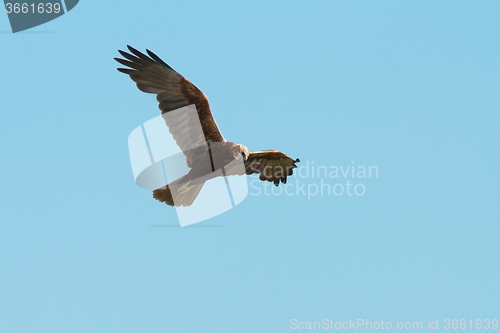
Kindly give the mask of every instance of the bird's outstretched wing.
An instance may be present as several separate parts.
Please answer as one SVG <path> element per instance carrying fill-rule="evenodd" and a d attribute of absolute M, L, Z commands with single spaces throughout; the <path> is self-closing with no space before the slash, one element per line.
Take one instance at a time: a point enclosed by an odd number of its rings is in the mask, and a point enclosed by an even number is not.
<path fill-rule="evenodd" d="M 295 160 L 280 151 L 274 150 L 267 150 L 265 151 L 251 152 L 249 155 L 245 164 L 246 174 L 248 175 L 256 173 L 260 173 L 260 180 L 272 182 L 278 187 L 281 179 L 281 183 L 286 183 L 287 177 L 293 174 L 293 169 L 297 167 L 295 163 L 300 162 L 299 158 Z"/>
<path fill-rule="evenodd" d="M 130 68 L 117 68 L 121 72 L 130 75 L 131 79 L 136 82 L 138 88 L 143 92 L 156 94 L 160 109 L 172 136 L 185 155 L 189 166 L 193 164 L 196 152 L 193 148 L 202 146 L 209 142 L 226 142 L 219 130 L 211 112 L 207 98 L 202 91 L 172 68 L 151 51 L 147 50 L 147 56 L 131 46 L 127 46 L 131 54 L 120 50 L 118 51 L 126 59 L 114 58 L 121 64 Z M 192 104 L 196 106 L 197 113 L 187 111 L 180 114 L 175 113 L 175 117 L 169 117 L 167 113 Z M 201 123 L 202 131 L 198 130 Z"/>

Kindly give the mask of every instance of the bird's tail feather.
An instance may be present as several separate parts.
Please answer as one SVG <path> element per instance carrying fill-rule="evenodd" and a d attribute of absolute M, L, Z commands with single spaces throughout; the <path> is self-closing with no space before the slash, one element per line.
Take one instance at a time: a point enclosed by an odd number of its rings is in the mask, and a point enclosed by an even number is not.
<path fill-rule="evenodd" d="M 153 191 L 153 197 L 161 202 L 164 202 L 169 205 L 177 207 L 182 206 L 190 206 L 194 201 L 203 187 L 204 183 L 197 183 L 191 185 L 191 181 L 182 181 L 186 177 L 182 177 L 167 185 Z"/>

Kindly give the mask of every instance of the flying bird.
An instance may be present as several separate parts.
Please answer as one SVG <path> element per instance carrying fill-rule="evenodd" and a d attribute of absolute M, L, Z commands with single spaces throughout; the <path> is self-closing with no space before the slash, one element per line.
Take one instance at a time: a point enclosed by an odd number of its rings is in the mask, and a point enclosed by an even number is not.
<path fill-rule="evenodd" d="M 294 159 L 277 150 L 269 150 L 249 152 L 247 146 L 226 141 L 222 135 L 212 115 L 207 97 L 202 91 L 149 50 L 146 50 L 147 55 L 128 45 L 129 54 L 119 49 L 119 53 L 126 59 L 114 58 L 121 64 L 129 68 L 117 68 L 120 72 L 128 74 L 142 92 L 156 94 L 163 117 L 175 141 L 186 157 L 186 164 L 190 169 L 188 173 L 167 185 L 153 191 L 154 198 L 171 206 L 189 206 L 194 202 L 205 182 L 210 179 L 222 175 L 228 175 L 259 174 L 259 180 L 273 182 L 277 187 L 280 182 L 286 183 L 288 176 L 292 175 L 298 159 Z M 189 108 L 184 108 L 180 113 L 175 110 L 194 104 L 196 111 L 189 111 Z M 196 124 L 201 125 L 201 130 L 196 130 Z M 215 173 L 218 169 L 223 171 Z M 238 169 L 238 165 L 244 166 Z"/>

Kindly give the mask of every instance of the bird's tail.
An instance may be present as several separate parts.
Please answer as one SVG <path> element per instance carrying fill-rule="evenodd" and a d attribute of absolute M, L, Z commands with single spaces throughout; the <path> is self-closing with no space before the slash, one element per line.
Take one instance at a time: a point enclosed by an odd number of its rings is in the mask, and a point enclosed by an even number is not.
<path fill-rule="evenodd" d="M 157 189 L 153 191 L 153 197 L 161 202 L 164 202 L 169 205 L 177 207 L 182 206 L 190 206 L 194 201 L 203 187 L 204 182 L 200 183 L 192 183 L 192 181 L 183 181 L 187 176 L 183 176 L 167 185 Z"/>

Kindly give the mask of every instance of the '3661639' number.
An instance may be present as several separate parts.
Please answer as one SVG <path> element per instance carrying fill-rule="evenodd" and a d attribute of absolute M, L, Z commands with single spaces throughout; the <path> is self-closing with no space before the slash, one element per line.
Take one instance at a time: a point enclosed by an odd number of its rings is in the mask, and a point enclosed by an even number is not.
<path fill-rule="evenodd" d="M 5 3 L 7 14 L 14 13 L 16 14 L 21 13 L 25 14 L 30 13 L 37 13 L 41 14 L 46 13 L 48 14 L 53 13 L 59 13 L 61 10 L 61 5 L 58 3 L 38 3 L 36 6 L 35 3 Z"/>

